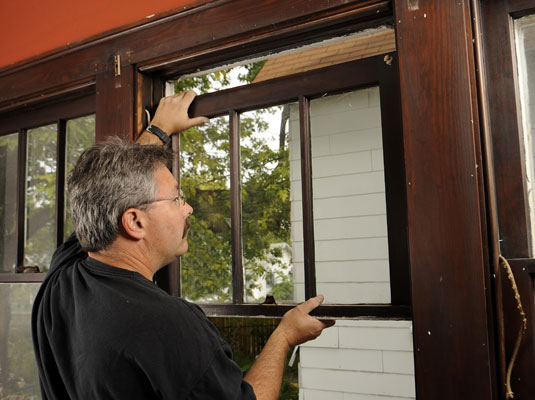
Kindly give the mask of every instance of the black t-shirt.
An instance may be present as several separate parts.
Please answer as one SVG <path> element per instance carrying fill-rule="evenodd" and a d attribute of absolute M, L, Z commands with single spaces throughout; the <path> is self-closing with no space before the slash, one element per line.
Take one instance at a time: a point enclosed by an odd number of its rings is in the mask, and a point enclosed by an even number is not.
<path fill-rule="evenodd" d="M 198 307 L 184 300 L 170 296 L 138 273 L 107 265 L 90 258 L 81 248 L 74 234 L 57 249 L 53 257 L 50 270 L 37 295 L 32 311 L 32 332 L 43 399 L 256 399 L 252 387 L 243 380 L 241 370 L 233 360 L 230 348 L 220 337 L 216 329 Z"/>

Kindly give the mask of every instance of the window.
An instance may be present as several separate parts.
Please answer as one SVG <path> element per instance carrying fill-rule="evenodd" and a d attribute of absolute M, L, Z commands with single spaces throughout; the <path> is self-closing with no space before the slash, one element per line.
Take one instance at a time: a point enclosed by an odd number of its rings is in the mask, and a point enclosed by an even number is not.
<path fill-rule="evenodd" d="M 533 256 L 534 239 L 535 231 L 535 195 L 534 191 L 535 175 L 535 65 L 535 15 L 530 15 L 514 20 L 517 64 L 518 85 L 520 93 L 520 108 L 519 113 L 522 117 L 522 127 L 525 157 L 526 181 L 530 219 L 531 231 L 531 255 Z"/>
<path fill-rule="evenodd" d="M 0 257 L 3 261 L 0 281 L 38 281 L 43 278 L 43 274 L 32 275 L 27 272 L 46 272 L 55 249 L 72 230 L 72 224 L 67 212 L 68 198 L 65 187 L 66 176 L 83 150 L 91 145 L 95 139 L 95 122 L 94 107 L 90 97 L 71 101 L 67 104 L 60 102 L 52 106 L 39 108 L 25 115 L 15 113 L 5 124 L 6 134 L 0 134 L 0 155 L 3 203 L 0 212 L 0 224 L 4 233 L 0 246 Z"/>
<path fill-rule="evenodd" d="M 382 45 L 373 47 L 360 36 L 301 51 L 224 70 L 183 77 L 169 88 L 179 91 L 193 87 L 202 93 L 193 104 L 192 114 L 213 117 L 210 124 L 183 133 L 180 138 L 180 181 L 194 210 L 189 250 L 180 263 L 181 295 L 201 303 L 209 313 L 264 313 L 254 305 L 264 302 L 269 292 L 280 306 L 271 308 L 272 315 L 280 315 L 286 307 L 322 291 L 333 304 L 344 305 L 327 310 L 349 316 L 373 308 L 364 304 L 380 304 L 369 315 L 405 315 L 408 298 L 408 256 L 406 247 L 402 142 L 395 54 L 379 52 L 387 45 L 393 51 L 393 31 L 380 30 L 369 35 Z M 365 42 L 378 55 L 360 59 L 355 54 L 347 55 L 349 62 L 317 63 L 334 45 L 339 54 L 355 48 L 355 41 Z M 317 57 L 297 75 L 291 63 L 307 54 Z M 211 92 L 212 81 L 224 82 L 219 90 Z M 236 86 L 236 80 L 246 84 Z"/>

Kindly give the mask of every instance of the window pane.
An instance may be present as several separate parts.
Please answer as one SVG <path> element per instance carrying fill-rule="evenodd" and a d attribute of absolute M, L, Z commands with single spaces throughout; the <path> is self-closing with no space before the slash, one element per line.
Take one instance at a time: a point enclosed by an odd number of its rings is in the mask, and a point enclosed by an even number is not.
<path fill-rule="evenodd" d="M 199 127 L 192 128 L 182 133 L 180 137 L 181 161 L 180 182 L 188 203 L 193 207 L 194 213 L 189 218 L 191 226 L 188 236 L 189 251 L 181 258 L 181 282 L 182 296 L 191 300 L 203 302 L 229 302 L 232 298 L 230 192 L 229 131 L 229 120 L 226 116 L 212 119 L 210 123 Z"/>
<path fill-rule="evenodd" d="M 293 283 L 294 271 L 292 256 L 293 249 L 291 235 L 290 163 L 288 146 L 290 105 L 284 105 L 240 114 L 241 144 L 242 217 L 243 254 L 246 279 L 246 302 L 263 302 L 268 294 L 273 295 L 277 303 L 292 302 L 296 300 Z M 300 186 L 300 177 L 298 172 L 296 186 Z"/>
<path fill-rule="evenodd" d="M 28 130 L 27 165 L 26 234 L 24 266 L 39 266 L 41 272 L 47 271 L 55 246 L 56 231 L 55 226 L 56 211 L 55 207 L 56 175 L 56 148 L 57 136 L 56 125 L 50 125 Z"/>
<path fill-rule="evenodd" d="M 312 153 L 314 225 L 317 292 L 325 295 L 326 302 L 347 304 L 358 303 L 390 303 L 390 295 L 386 209 L 379 88 L 375 87 L 332 96 L 324 97 L 310 101 Z"/>
<path fill-rule="evenodd" d="M 67 121 L 66 130 L 66 177 L 68 175 L 76 163 L 82 152 L 89 147 L 95 142 L 95 115 L 90 115 L 81 118 L 69 120 Z M 69 201 L 70 199 L 67 187 L 65 187 L 64 238 L 65 239 L 75 230 L 69 213 Z"/>
<path fill-rule="evenodd" d="M 522 112 L 522 119 L 526 157 L 526 171 L 528 196 L 530 209 L 531 229 L 531 236 L 532 247 L 534 247 L 535 241 L 535 130 L 535 15 L 531 15 L 520 19 L 515 20 L 515 35 L 517 55 L 518 75 L 518 79 Z"/>
<path fill-rule="evenodd" d="M 17 168 L 18 146 L 18 133 L 12 134 L 0 137 L 0 231 L 2 236 L 0 238 L 0 272 L 15 272 L 16 266 L 17 232 L 16 228 L 17 218 Z"/>
<path fill-rule="evenodd" d="M 24 283 L 12 284 L 0 283 L 0 399 L 41 399 L 37 367 L 34 354 L 31 335 L 31 314 L 32 304 L 39 288 L 39 284 Z"/>

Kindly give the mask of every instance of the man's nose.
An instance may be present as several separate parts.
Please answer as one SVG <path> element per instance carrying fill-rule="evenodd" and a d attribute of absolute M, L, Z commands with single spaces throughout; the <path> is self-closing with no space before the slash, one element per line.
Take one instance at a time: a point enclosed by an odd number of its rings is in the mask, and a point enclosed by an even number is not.
<path fill-rule="evenodd" d="M 185 204 L 187 211 L 187 215 L 189 215 L 193 214 L 193 209 L 189 203 L 185 202 Z"/>

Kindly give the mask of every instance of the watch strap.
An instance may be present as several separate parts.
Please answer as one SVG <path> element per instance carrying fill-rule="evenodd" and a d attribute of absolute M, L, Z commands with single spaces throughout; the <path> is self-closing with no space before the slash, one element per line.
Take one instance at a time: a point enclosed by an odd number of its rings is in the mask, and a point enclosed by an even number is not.
<path fill-rule="evenodd" d="M 170 136 L 164 131 L 158 127 L 152 124 L 145 129 L 149 132 L 152 133 L 160 138 L 161 141 L 166 145 L 171 141 Z"/>

